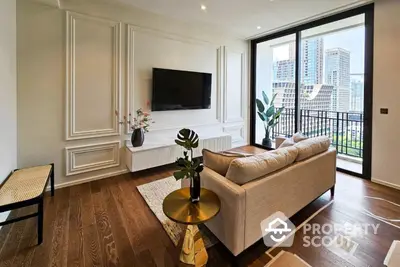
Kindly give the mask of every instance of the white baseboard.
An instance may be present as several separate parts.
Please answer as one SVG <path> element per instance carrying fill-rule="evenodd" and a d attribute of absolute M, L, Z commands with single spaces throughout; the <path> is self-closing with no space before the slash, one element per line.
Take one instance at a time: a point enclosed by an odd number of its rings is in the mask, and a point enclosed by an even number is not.
<path fill-rule="evenodd" d="M 400 190 L 400 185 L 396 184 L 381 180 L 373 178 L 370 180 L 375 183 L 383 185 L 389 187 Z"/>
<path fill-rule="evenodd" d="M 124 170 L 122 170 L 99 175 L 77 180 L 69 182 L 65 182 L 60 184 L 56 184 L 55 187 L 55 189 L 59 189 L 61 188 L 68 187 L 85 183 L 97 180 L 99 180 L 115 176 L 131 172 L 127 169 Z M 46 189 L 46 191 L 50 191 L 50 187 L 49 185 Z"/>

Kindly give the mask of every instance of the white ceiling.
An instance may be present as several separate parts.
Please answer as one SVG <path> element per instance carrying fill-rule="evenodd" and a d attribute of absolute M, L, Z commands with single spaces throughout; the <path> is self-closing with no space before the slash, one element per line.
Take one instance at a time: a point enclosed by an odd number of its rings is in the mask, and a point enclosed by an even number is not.
<path fill-rule="evenodd" d="M 371 2 L 368 0 L 269 0 L 114 0 L 126 5 L 131 5 L 138 8 L 186 22 L 207 24 L 229 32 L 240 38 L 249 38 L 287 26 L 323 14 L 334 12 L 367 2 Z M 202 4 L 208 6 L 205 12 L 200 9 Z M 256 28 L 261 25 L 261 29 Z"/>

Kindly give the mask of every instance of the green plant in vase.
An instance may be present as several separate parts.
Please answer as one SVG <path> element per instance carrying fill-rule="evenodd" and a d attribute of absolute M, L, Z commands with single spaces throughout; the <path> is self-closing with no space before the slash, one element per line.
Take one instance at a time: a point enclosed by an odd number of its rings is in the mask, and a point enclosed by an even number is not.
<path fill-rule="evenodd" d="M 173 175 L 176 180 L 186 179 L 190 179 L 190 189 L 191 201 L 194 203 L 200 201 L 200 174 L 203 170 L 203 166 L 199 158 L 193 158 L 193 149 L 197 148 L 199 144 L 199 138 L 197 134 L 192 130 L 184 128 L 180 130 L 177 135 L 177 140 L 176 138 L 175 143 L 184 148 L 183 157 L 178 158 L 176 161 L 177 166 L 179 170 L 174 172 Z"/>
<path fill-rule="evenodd" d="M 270 134 L 271 134 L 271 130 L 280 122 L 278 120 L 284 108 L 285 107 L 281 107 L 277 109 L 275 108 L 274 103 L 277 93 L 275 93 L 270 102 L 266 93 L 264 91 L 262 92 L 263 100 L 262 102 L 260 99 L 256 99 L 257 113 L 259 117 L 263 122 L 265 130 L 265 137 L 262 141 L 262 145 L 268 147 L 272 147 L 272 142 Z"/>
<path fill-rule="evenodd" d="M 155 122 L 151 119 L 151 115 L 149 111 L 145 111 L 144 112 L 142 108 L 140 108 L 136 110 L 136 114 L 132 122 L 130 122 L 131 127 L 132 131 L 131 142 L 133 147 L 138 147 L 142 146 L 144 141 L 145 135 L 145 133 L 149 132 L 150 125 Z M 132 116 L 133 115 L 129 114 L 129 120 L 131 120 Z"/>

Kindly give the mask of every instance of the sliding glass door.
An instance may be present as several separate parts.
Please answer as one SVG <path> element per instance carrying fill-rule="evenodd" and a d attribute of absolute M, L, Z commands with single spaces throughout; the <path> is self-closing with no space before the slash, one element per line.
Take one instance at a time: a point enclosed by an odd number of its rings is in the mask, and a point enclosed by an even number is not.
<path fill-rule="evenodd" d="M 337 160 L 337 167 L 362 175 L 363 147 L 364 97 L 365 41 L 365 14 L 358 15 L 301 31 L 302 65 L 300 78 L 301 82 L 300 105 L 300 130 L 309 137 L 324 135 L 329 136 L 338 153 Z"/>
<path fill-rule="evenodd" d="M 329 137 L 338 154 L 337 165 L 340 170 L 366 178 L 370 178 L 371 168 L 372 88 L 373 5 L 369 5 L 317 21 L 252 41 L 252 92 L 251 144 L 271 149 L 275 148 L 275 140 L 277 136 L 288 137 L 299 131 L 310 137 L 325 135 Z"/>
<path fill-rule="evenodd" d="M 291 136 L 295 131 L 295 91 L 296 69 L 296 35 L 292 34 L 258 43 L 256 46 L 256 65 L 255 96 L 256 108 L 255 133 L 255 143 L 268 148 L 274 148 L 275 137 L 279 135 Z"/>

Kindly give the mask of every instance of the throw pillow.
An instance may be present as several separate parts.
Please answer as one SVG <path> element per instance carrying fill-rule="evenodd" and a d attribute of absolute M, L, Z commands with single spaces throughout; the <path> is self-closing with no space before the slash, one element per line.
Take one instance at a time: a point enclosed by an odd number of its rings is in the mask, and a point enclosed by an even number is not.
<path fill-rule="evenodd" d="M 304 160 L 316 155 L 324 152 L 328 150 L 330 146 L 330 140 L 328 137 L 324 136 L 319 136 L 302 141 L 295 144 L 294 147 L 298 149 L 298 154 L 296 160 L 297 161 L 299 161 Z"/>
<path fill-rule="evenodd" d="M 289 138 L 285 139 L 278 148 L 281 148 L 293 146 L 295 143 L 293 139 L 294 138 Z"/>
<path fill-rule="evenodd" d="M 203 158 L 203 162 L 204 166 L 209 168 L 223 176 L 225 176 L 230 165 L 232 161 L 238 158 L 245 157 L 245 155 L 237 153 L 231 153 L 227 154 L 223 152 L 220 153 L 211 151 L 207 149 L 203 149 L 202 152 Z"/>
<path fill-rule="evenodd" d="M 272 151 L 266 152 L 249 157 L 236 159 L 232 161 L 232 162 L 225 177 L 238 185 L 242 185 L 246 183 L 256 179 L 283 168 L 293 163 L 297 156 L 298 152 L 295 147 L 285 147 Z"/>
<path fill-rule="evenodd" d="M 297 143 L 304 140 L 308 139 L 308 137 L 304 135 L 300 132 L 295 133 L 292 137 L 292 138 L 295 144 L 296 143 Z"/>

